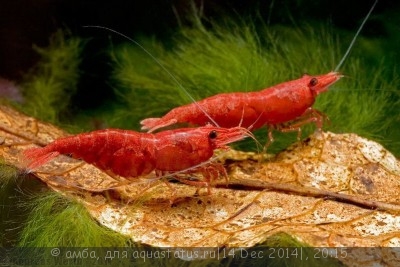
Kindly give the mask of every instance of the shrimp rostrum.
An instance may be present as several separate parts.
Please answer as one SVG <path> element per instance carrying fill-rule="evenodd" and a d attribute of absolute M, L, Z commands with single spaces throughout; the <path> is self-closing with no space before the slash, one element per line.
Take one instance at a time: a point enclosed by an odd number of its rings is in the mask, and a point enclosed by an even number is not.
<path fill-rule="evenodd" d="M 130 180 L 137 177 L 146 175 L 155 170 L 157 177 L 178 172 L 189 173 L 198 172 L 203 175 L 205 181 L 197 181 L 198 185 L 205 186 L 210 192 L 210 182 L 221 174 L 226 176 L 226 171 L 221 164 L 211 161 L 215 149 L 226 149 L 228 144 L 242 139 L 252 134 L 246 128 L 236 127 L 227 129 L 208 125 L 203 127 L 178 129 L 165 131 L 154 134 L 137 132 L 128 130 L 108 129 L 95 131 L 58 139 L 41 148 L 31 148 L 24 151 L 23 155 L 28 162 L 27 169 L 31 171 L 36 169 L 61 154 L 70 155 L 74 158 L 83 160 L 110 174 L 126 178 Z M 180 179 L 178 180 L 188 184 L 197 184 L 193 180 Z"/>

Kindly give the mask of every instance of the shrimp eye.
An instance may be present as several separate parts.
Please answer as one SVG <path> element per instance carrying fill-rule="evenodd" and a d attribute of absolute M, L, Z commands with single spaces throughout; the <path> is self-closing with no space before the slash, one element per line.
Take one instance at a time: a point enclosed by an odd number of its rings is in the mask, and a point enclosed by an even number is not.
<path fill-rule="evenodd" d="M 316 78 L 312 78 L 309 83 L 309 86 L 314 86 L 318 84 L 318 79 Z"/>
<path fill-rule="evenodd" d="M 210 139 L 215 139 L 217 136 L 217 132 L 214 130 L 213 130 L 208 134 L 210 135 L 208 135 Z"/>

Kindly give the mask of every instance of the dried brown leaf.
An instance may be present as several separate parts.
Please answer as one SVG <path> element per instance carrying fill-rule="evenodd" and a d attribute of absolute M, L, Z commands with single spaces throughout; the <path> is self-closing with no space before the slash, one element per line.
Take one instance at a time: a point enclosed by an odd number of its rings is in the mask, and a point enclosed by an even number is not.
<path fill-rule="evenodd" d="M 175 203 L 170 206 L 171 190 L 164 182 L 157 183 L 144 192 L 142 184 L 133 184 L 108 190 L 106 195 L 102 190 L 117 185 L 115 180 L 92 166 L 64 156 L 59 157 L 42 167 L 35 175 L 55 190 L 74 197 L 84 203 L 92 216 L 101 224 L 123 234 L 131 236 L 134 241 L 158 247 L 250 247 L 263 242 L 274 234 L 283 232 L 313 247 L 371 247 L 375 256 L 368 263 L 384 262 L 389 265 L 399 264 L 399 258 L 388 252 L 374 247 L 400 247 L 400 204 L 398 197 L 400 190 L 400 162 L 380 145 L 353 134 L 319 133 L 279 154 L 273 159 L 257 161 L 253 153 L 233 152 L 225 155 L 230 179 L 229 185 L 218 181 L 210 196 L 192 186 L 176 183 L 169 184 L 175 191 Z M 21 151 L 32 144 L 44 144 L 66 134 L 56 128 L 20 114 L 7 107 L 0 107 L 0 155 L 13 165 L 20 165 L 18 157 Z M 354 250 L 353 256 L 340 259 L 347 264 L 362 265 L 369 259 L 367 250 L 359 251 Z M 84 189 L 77 193 L 77 187 Z"/>

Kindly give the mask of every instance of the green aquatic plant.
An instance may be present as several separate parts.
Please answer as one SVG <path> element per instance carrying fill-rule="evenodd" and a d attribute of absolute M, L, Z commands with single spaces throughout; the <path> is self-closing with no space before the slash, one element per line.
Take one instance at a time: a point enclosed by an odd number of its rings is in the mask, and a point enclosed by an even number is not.
<path fill-rule="evenodd" d="M 17 178 L 19 173 L 17 169 L 15 167 L 8 165 L 1 159 L 0 160 L 0 189 L 7 187 L 9 184 L 15 182 L 15 181 Z"/>
<path fill-rule="evenodd" d="M 0 203 L 2 218 L 0 221 L 0 246 L 5 246 L 10 243 L 9 239 L 11 239 L 10 234 L 11 231 L 8 228 L 10 227 L 9 220 L 9 213 L 7 212 L 13 204 L 12 195 L 15 188 L 15 182 L 18 176 L 18 172 L 16 168 L 8 165 L 2 160 L 0 158 Z"/>
<path fill-rule="evenodd" d="M 83 205 L 78 203 L 63 196 L 58 193 L 48 191 L 43 194 L 39 194 L 33 197 L 29 203 L 27 201 L 25 208 L 31 211 L 21 235 L 18 245 L 22 247 L 99 247 L 103 246 L 114 247 L 123 247 L 127 245 L 129 238 L 101 226 L 94 221 Z"/>
<path fill-rule="evenodd" d="M 99 225 L 90 215 L 83 205 L 58 193 L 44 188 L 43 184 L 31 179 L 28 175 L 22 174 L 20 170 L 4 163 L 0 163 L 0 201 L 4 215 L 0 224 L 1 233 L 0 240 L 2 245 L 17 245 L 20 247 L 124 247 L 130 244 L 129 238 Z M 16 229 L 9 229 L 10 225 L 19 230 L 18 233 L 9 234 L 10 231 Z"/>
<path fill-rule="evenodd" d="M 80 37 L 72 37 L 66 31 L 60 30 L 51 36 L 49 46 L 45 48 L 34 46 L 34 48 L 41 58 L 37 65 L 27 74 L 21 87 L 27 100 L 21 107 L 24 112 L 42 120 L 58 124 L 60 113 L 67 111 L 71 97 L 77 89 L 77 85 L 80 75 L 79 65 L 81 61 L 81 53 L 85 42 Z"/>
<path fill-rule="evenodd" d="M 167 47 L 154 40 L 143 40 L 142 44 L 165 68 L 161 67 L 139 47 L 131 42 L 112 50 L 115 68 L 114 79 L 118 87 L 117 91 L 128 107 L 119 111 L 121 120 L 115 124 L 122 127 L 138 128 L 138 122 L 145 117 L 158 117 L 175 107 L 193 101 L 184 93 L 182 86 L 195 99 L 200 99 L 223 92 L 246 91 L 260 90 L 281 82 L 298 78 L 304 73 L 317 74 L 327 73 L 335 68 L 348 45 L 353 34 L 340 32 L 327 25 L 317 26 L 301 25 L 297 27 L 269 26 L 262 23 L 248 20 L 240 22 L 227 21 L 223 24 L 212 23 L 208 29 L 199 22 L 190 28 L 183 28 L 178 36 L 174 37 Z M 400 107 L 398 90 L 399 80 L 395 73 L 387 69 L 391 67 L 383 59 L 379 65 L 367 65 L 363 55 L 364 51 L 374 52 L 369 47 L 374 46 L 379 53 L 381 42 L 360 37 L 358 41 L 361 45 L 356 45 L 353 49 L 358 51 L 351 54 L 340 71 L 346 75 L 342 80 L 333 85 L 329 91 L 319 96 L 314 107 L 327 114 L 331 122 L 324 129 L 339 132 L 353 132 L 380 141 L 396 153 L 400 153 L 392 144 L 400 138 L 389 133 L 394 126 L 395 116 L 393 110 Z M 276 133 L 276 141 L 269 151 L 278 151 L 296 140 L 296 134 Z M 256 136 L 265 141 L 266 135 L 265 130 L 261 130 Z M 308 135 L 315 127 L 305 127 L 303 137 Z M 241 146 L 245 148 L 252 142 L 248 141 Z"/>

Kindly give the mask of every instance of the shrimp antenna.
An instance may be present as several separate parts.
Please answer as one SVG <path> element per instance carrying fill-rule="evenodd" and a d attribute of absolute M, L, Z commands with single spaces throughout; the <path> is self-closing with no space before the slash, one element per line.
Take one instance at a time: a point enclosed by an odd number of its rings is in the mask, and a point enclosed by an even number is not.
<path fill-rule="evenodd" d="M 96 28 L 106 30 L 114 33 L 123 37 L 130 41 L 136 45 L 140 48 L 156 62 L 173 80 L 179 87 L 190 99 L 210 120 L 216 127 L 220 127 L 216 121 L 206 112 L 204 108 L 201 107 L 197 102 L 183 86 L 169 70 L 155 57 L 146 49 L 138 42 L 124 34 L 110 28 L 104 26 L 92 25 L 87 25 L 82 27 L 87 28 Z"/>
<path fill-rule="evenodd" d="M 262 146 L 260 142 L 256 139 L 255 135 L 251 132 L 251 130 L 254 126 L 259 120 L 261 117 L 263 113 L 264 112 L 261 112 L 257 119 L 246 129 L 249 134 L 250 132 L 250 136 L 249 137 L 253 139 L 256 142 L 257 148 L 258 151 L 260 146 L 261 147 Z"/>
<path fill-rule="evenodd" d="M 261 113 L 258 117 L 254 122 L 254 123 L 247 128 L 248 129 L 244 128 L 246 130 L 246 132 L 250 138 L 251 138 L 256 142 L 257 148 L 262 145 L 258 141 L 255 136 L 251 131 L 251 130 L 261 117 L 263 113 L 262 111 Z M 242 125 L 244 116 L 244 107 L 242 110 L 242 114 L 241 119 L 239 123 L 239 127 L 243 128 Z"/>
<path fill-rule="evenodd" d="M 334 72 L 337 72 L 347 57 L 351 50 L 357 38 L 364 26 L 366 22 L 370 16 L 378 1 L 379 0 L 375 0 L 374 4 L 373 4 L 368 13 L 364 19 L 355 35 L 352 40 L 346 52 L 341 60 L 335 69 Z"/>
<path fill-rule="evenodd" d="M 252 130 L 248 129 L 244 128 L 247 135 L 249 137 L 255 141 L 257 148 L 258 152 L 259 150 L 259 148 L 262 147 L 261 143 L 259 142 L 255 136 L 251 131 Z"/>

